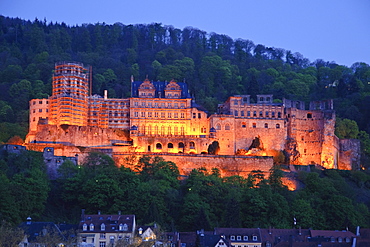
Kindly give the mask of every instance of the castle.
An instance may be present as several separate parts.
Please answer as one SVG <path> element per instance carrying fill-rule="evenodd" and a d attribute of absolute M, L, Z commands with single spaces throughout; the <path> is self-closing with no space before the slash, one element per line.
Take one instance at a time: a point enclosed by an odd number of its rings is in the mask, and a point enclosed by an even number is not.
<path fill-rule="evenodd" d="M 281 103 L 274 103 L 272 95 L 257 95 L 257 99 L 252 99 L 250 95 L 237 95 L 229 97 L 225 103 L 218 105 L 217 113 L 209 114 L 198 105 L 190 95 L 186 82 L 154 82 L 147 79 L 143 81 L 131 81 L 131 97 L 125 99 L 109 98 L 105 90 L 104 96 L 91 94 L 92 77 L 90 68 L 75 62 L 56 63 L 52 83 L 52 95 L 47 99 L 34 99 L 30 101 L 30 129 L 25 141 L 29 149 L 37 150 L 42 147 L 53 146 L 56 150 L 60 148 L 65 151 L 57 154 L 64 155 L 80 154 L 81 147 L 102 150 L 113 155 L 116 159 L 129 154 L 155 154 L 178 159 L 189 157 L 210 157 L 208 153 L 215 154 L 212 158 L 241 156 L 262 157 L 270 157 L 283 151 L 291 164 L 302 165 L 316 164 L 326 168 L 351 169 L 359 165 L 357 157 L 359 145 L 356 141 L 342 143 L 334 134 L 335 124 L 335 114 L 332 100 L 311 102 L 307 110 L 304 102 L 283 99 Z M 356 148 L 354 152 L 348 153 L 348 145 Z M 70 153 L 64 153 L 67 148 Z"/>

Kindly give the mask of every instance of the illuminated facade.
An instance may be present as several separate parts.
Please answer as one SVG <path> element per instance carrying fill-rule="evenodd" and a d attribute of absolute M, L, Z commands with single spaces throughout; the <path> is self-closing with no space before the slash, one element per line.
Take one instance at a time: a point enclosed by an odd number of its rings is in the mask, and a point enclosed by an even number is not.
<path fill-rule="evenodd" d="M 282 103 L 274 103 L 272 95 L 257 95 L 256 103 L 251 103 L 251 95 L 238 95 L 232 96 L 224 103 L 219 105 L 217 113 L 209 114 L 196 104 L 190 95 L 186 83 L 173 81 L 167 82 L 153 82 L 149 80 L 131 82 L 131 97 L 127 99 L 112 99 L 106 94 L 102 96 L 89 94 L 91 83 L 89 79 L 91 70 L 79 63 L 57 63 L 53 80 L 53 95 L 47 99 L 35 99 L 30 101 L 30 131 L 26 142 L 35 143 L 41 139 L 36 137 L 38 133 L 38 124 L 90 126 L 105 129 L 115 129 L 124 131 L 129 134 L 130 149 L 123 149 L 119 152 L 162 153 L 181 153 L 196 154 L 207 153 L 210 145 L 216 140 L 220 146 L 218 155 L 234 155 L 243 149 L 245 155 L 272 155 L 277 152 L 284 151 L 289 158 L 291 164 L 319 164 L 328 168 L 338 168 L 339 139 L 334 135 L 335 119 L 335 114 L 332 101 L 311 102 L 307 111 L 304 102 L 283 99 Z M 90 140 L 94 140 L 95 147 L 97 139 L 89 136 Z M 74 144 L 75 140 L 63 140 Z M 258 140 L 258 149 L 253 143 Z M 61 139 L 58 135 L 53 141 Z"/>

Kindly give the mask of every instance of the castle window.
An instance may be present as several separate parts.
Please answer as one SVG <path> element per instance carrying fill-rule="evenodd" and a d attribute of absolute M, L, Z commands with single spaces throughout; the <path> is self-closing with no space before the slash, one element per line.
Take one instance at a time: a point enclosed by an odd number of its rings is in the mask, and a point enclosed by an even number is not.
<path fill-rule="evenodd" d="M 185 128 L 183 127 L 180 128 L 181 134 L 182 135 L 186 134 L 185 133 Z"/>
<path fill-rule="evenodd" d="M 268 128 L 268 123 L 265 123 L 264 126 L 266 128 Z"/>
<path fill-rule="evenodd" d="M 276 128 L 280 128 L 280 124 L 276 124 Z"/>
<path fill-rule="evenodd" d="M 168 128 L 168 135 L 172 135 L 172 130 L 170 126 Z"/>
<path fill-rule="evenodd" d="M 190 142 L 189 145 L 190 149 L 195 149 L 195 143 L 194 142 Z"/>
<path fill-rule="evenodd" d="M 168 118 L 172 118 L 172 114 L 170 113 L 168 113 Z"/>
<path fill-rule="evenodd" d="M 102 223 L 100 229 L 101 227 L 101 231 L 105 231 L 105 225 L 106 224 Z"/>
<path fill-rule="evenodd" d="M 39 101 L 39 104 L 42 104 L 42 101 Z"/>
<path fill-rule="evenodd" d="M 221 125 L 219 124 L 216 125 L 216 130 L 221 130 Z"/>
<path fill-rule="evenodd" d="M 165 118 L 165 113 L 163 112 L 161 112 L 161 118 Z"/>
<path fill-rule="evenodd" d="M 152 102 L 148 102 L 148 106 L 151 107 L 152 107 Z"/>
<path fill-rule="evenodd" d="M 158 103 L 156 101 L 154 104 L 155 107 L 158 107 Z"/>
<path fill-rule="evenodd" d="M 228 124 L 225 125 L 225 130 L 230 130 L 230 125 Z"/>
<path fill-rule="evenodd" d="M 184 147 L 184 143 L 180 142 L 178 145 L 179 150 L 180 149 L 183 149 Z"/>
<path fill-rule="evenodd" d="M 257 115 L 256 111 L 253 112 L 253 117 L 256 117 Z"/>
<path fill-rule="evenodd" d="M 201 118 L 201 113 L 198 113 L 198 118 Z"/>
<path fill-rule="evenodd" d="M 145 106 L 145 102 L 142 102 L 141 106 L 142 105 L 144 108 Z M 144 93 L 144 95 L 145 95 L 145 94 Z"/>
<path fill-rule="evenodd" d="M 174 113 L 174 118 L 178 118 L 178 113 Z"/>
<path fill-rule="evenodd" d="M 265 116 L 268 117 L 269 117 L 269 113 L 270 112 L 266 111 Z"/>
<path fill-rule="evenodd" d="M 234 105 L 238 105 L 238 101 L 236 99 L 234 102 Z"/>
<path fill-rule="evenodd" d="M 138 106 L 138 102 L 134 102 L 134 106 Z"/>
<path fill-rule="evenodd" d="M 263 97 L 260 97 L 260 101 L 264 101 Z"/>
<path fill-rule="evenodd" d="M 241 111 L 241 116 L 244 116 L 244 111 Z"/>
<path fill-rule="evenodd" d="M 42 109 L 39 109 L 39 112 L 42 112 Z"/>
<path fill-rule="evenodd" d="M 168 108 L 171 108 L 172 106 L 172 104 L 170 103 L 168 103 Z"/>
<path fill-rule="evenodd" d="M 261 110 L 259 113 L 260 118 L 261 117 L 263 117 L 263 112 Z"/>
<path fill-rule="evenodd" d="M 307 113 L 307 118 L 312 118 L 312 113 Z"/>
<path fill-rule="evenodd" d="M 37 111 L 34 109 L 33 112 L 34 113 Z"/>
<path fill-rule="evenodd" d="M 168 143 L 168 146 L 166 146 L 170 149 L 174 148 L 173 147 L 173 144 L 172 143 Z"/>
<path fill-rule="evenodd" d="M 141 112 L 141 117 L 145 117 L 145 112 Z"/>
<path fill-rule="evenodd" d="M 272 112 L 272 116 L 274 119 L 275 116 L 275 112 Z"/>
<path fill-rule="evenodd" d="M 178 127 L 174 127 L 174 135 L 178 135 Z"/>
<path fill-rule="evenodd" d="M 181 105 L 181 108 L 183 108 L 185 107 L 184 103 L 181 103 L 180 107 Z"/>
<path fill-rule="evenodd" d="M 152 112 L 148 112 L 148 117 L 152 117 Z"/>
<path fill-rule="evenodd" d="M 158 112 L 155 112 L 154 115 L 157 119 L 159 114 L 158 113 Z"/>
<path fill-rule="evenodd" d="M 181 113 L 181 118 L 184 118 L 184 113 Z"/>
<path fill-rule="evenodd" d="M 202 128 L 201 129 L 201 133 L 206 133 L 206 128 L 204 127 Z"/>
<path fill-rule="evenodd" d="M 268 97 L 267 96 L 266 101 L 270 102 L 270 97 Z"/>
<path fill-rule="evenodd" d="M 281 112 L 278 112 L 278 118 L 281 118 Z"/>
<path fill-rule="evenodd" d="M 134 117 L 138 117 L 138 112 L 134 112 Z"/>
<path fill-rule="evenodd" d="M 256 123 L 254 123 L 252 124 L 253 128 L 256 128 Z"/>
<path fill-rule="evenodd" d="M 241 126 L 242 128 L 246 128 L 246 123 L 244 122 L 243 121 Z"/>
<path fill-rule="evenodd" d="M 306 154 L 307 150 L 308 149 L 304 149 L 304 153 Z"/>
<path fill-rule="evenodd" d="M 156 145 L 156 149 L 161 150 L 162 148 L 162 144 L 161 143 L 157 143 Z"/>
<path fill-rule="evenodd" d="M 238 116 L 238 112 L 239 111 L 235 110 L 234 115 L 237 116 Z"/>
<path fill-rule="evenodd" d="M 193 113 L 193 118 L 196 118 L 196 113 Z"/>
<path fill-rule="evenodd" d="M 250 111 L 247 111 L 247 116 L 250 117 Z"/>
<path fill-rule="evenodd" d="M 36 101 L 33 101 L 33 105 L 37 104 L 36 103 Z"/>

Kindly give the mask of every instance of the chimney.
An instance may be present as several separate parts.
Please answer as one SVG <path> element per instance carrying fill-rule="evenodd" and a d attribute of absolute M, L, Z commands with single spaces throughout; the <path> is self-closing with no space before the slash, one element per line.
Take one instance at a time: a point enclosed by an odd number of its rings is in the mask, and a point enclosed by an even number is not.
<path fill-rule="evenodd" d="M 106 90 L 104 90 L 104 100 L 106 100 L 108 96 L 108 91 Z"/>
<path fill-rule="evenodd" d="M 81 218 L 82 223 L 83 222 L 85 218 L 85 209 L 82 209 Z"/>

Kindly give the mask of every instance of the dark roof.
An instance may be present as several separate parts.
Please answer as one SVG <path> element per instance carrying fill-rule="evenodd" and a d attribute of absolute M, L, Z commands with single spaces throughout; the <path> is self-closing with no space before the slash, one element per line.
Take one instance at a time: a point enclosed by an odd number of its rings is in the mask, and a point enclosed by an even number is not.
<path fill-rule="evenodd" d="M 201 235 L 199 236 L 199 240 L 200 246 L 205 247 L 215 247 L 218 242 L 222 239 L 223 242 L 227 243 L 228 242 L 219 235 L 214 235 L 204 234 L 203 236 Z"/>
<path fill-rule="evenodd" d="M 325 238 L 332 237 L 336 238 L 340 237 L 344 238 L 347 237 L 351 237 L 349 238 L 356 237 L 354 236 L 356 235 L 349 231 L 339 231 L 321 230 L 311 230 L 311 237 L 327 237 Z"/>
<path fill-rule="evenodd" d="M 251 241 L 252 237 L 251 239 L 252 236 L 257 236 L 257 242 L 261 242 L 261 236 L 260 229 L 258 228 L 215 228 L 214 234 L 217 235 L 225 236 L 228 240 L 230 237 L 228 236 L 248 236 Z M 235 237 L 235 241 L 233 239 L 233 242 L 236 242 L 237 241 Z M 243 237 L 242 240 L 240 241 L 243 241 Z"/>
<path fill-rule="evenodd" d="M 155 88 L 156 88 L 155 97 L 156 98 L 160 98 L 158 97 L 165 98 L 165 92 L 164 90 L 169 83 L 170 82 L 162 82 L 158 81 L 156 82 L 152 82 Z M 181 88 L 181 98 L 185 99 L 186 98 L 191 98 L 191 97 L 188 91 L 188 87 L 186 83 L 182 82 L 177 82 L 177 83 Z M 131 97 L 138 97 L 138 90 L 139 86 L 144 82 L 142 81 L 136 81 L 131 83 Z M 160 95 L 159 93 L 160 91 Z"/>
<path fill-rule="evenodd" d="M 61 237 L 63 237 L 60 230 L 57 225 L 56 225 L 52 222 L 37 222 L 27 221 L 29 222 L 24 222 L 19 225 L 19 226 L 25 233 L 28 237 L 28 242 L 35 242 L 37 237 L 41 235 L 44 229 L 47 231 L 50 231 L 54 233 L 58 233 Z"/>
<path fill-rule="evenodd" d="M 99 214 L 95 215 L 84 215 L 78 227 L 79 231 L 83 231 L 83 225 L 86 224 L 88 229 L 86 232 L 110 232 L 114 232 L 118 231 L 120 223 L 121 224 L 126 224 L 127 226 L 127 230 L 122 232 L 131 232 L 135 229 L 133 229 L 135 221 L 135 215 L 102 215 Z M 94 224 L 94 230 L 92 231 L 89 228 L 90 224 Z M 101 226 L 104 222 L 105 228 L 105 230 L 101 231 Z"/>

